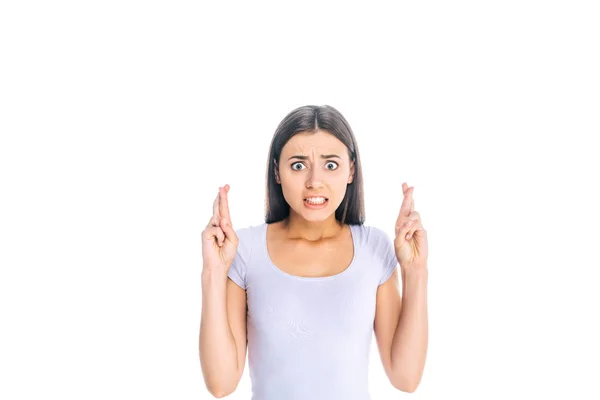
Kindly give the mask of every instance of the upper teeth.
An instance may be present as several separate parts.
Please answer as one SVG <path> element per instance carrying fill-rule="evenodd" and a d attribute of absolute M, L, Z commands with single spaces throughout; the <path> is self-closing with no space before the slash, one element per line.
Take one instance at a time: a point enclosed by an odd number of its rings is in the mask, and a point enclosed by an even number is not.
<path fill-rule="evenodd" d="M 322 197 L 311 197 L 313 198 L 309 198 L 305 199 L 309 202 L 314 203 L 321 203 L 325 202 L 326 199 Z"/>

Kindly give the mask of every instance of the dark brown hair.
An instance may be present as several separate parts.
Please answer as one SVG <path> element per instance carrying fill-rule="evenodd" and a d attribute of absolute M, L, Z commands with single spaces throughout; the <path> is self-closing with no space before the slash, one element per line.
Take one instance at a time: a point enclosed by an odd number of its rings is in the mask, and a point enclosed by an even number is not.
<path fill-rule="evenodd" d="M 285 144 L 295 135 L 301 132 L 315 132 L 319 130 L 327 131 L 338 139 L 347 147 L 350 161 L 354 161 L 354 176 L 352 182 L 348 184 L 344 198 L 335 213 L 335 218 L 343 224 L 363 224 L 365 219 L 362 169 L 356 139 L 349 124 L 340 112 L 331 106 L 325 105 L 321 106 L 307 105 L 298 108 L 292 111 L 280 122 L 273 136 L 267 161 L 265 219 L 266 224 L 283 220 L 289 216 L 290 208 L 284 198 L 281 186 L 275 180 L 275 162 L 280 166 L 280 155 Z"/>

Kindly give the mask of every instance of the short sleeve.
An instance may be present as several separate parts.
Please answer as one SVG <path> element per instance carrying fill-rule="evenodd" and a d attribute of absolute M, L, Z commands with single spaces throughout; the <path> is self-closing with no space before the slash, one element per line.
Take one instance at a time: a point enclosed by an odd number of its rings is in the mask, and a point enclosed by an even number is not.
<path fill-rule="evenodd" d="M 247 227 L 236 230 L 236 234 L 238 237 L 238 247 L 233 261 L 228 271 L 228 277 L 244 290 L 247 286 L 247 269 L 250 261 L 252 250 L 252 227 Z"/>
<path fill-rule="evenodd" d="M 381 268 L 382 266 L 381 278 L 378 285 L 380 285 L 386 282 L 390 277 L 392 275 L 398 264 L 393 243 L 390 237 L 387 233 L 380 229 L 376 229 L 379 242 L 376 248 L 380 249 L 381 258 Z"/>

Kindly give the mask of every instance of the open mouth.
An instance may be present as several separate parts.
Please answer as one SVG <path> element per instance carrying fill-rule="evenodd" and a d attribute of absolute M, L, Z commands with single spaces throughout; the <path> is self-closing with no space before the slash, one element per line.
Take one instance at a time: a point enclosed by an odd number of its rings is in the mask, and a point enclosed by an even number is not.
<path fill-rule="evenodd" d="M 304 199 L 305 204 L 313 206 L 320 206 L 324 205 L 328 202 L 328 198 L 322 198 L 325 200 L 313 201 L 309 201 L 308 199 Z"/>

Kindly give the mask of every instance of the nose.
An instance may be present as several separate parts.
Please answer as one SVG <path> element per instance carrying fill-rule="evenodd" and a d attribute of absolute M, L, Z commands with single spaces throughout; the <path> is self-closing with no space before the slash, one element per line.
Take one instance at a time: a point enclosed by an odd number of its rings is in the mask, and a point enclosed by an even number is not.
<path fill-rule="evenodd" d="M 320 175 L 321 171 L 317 171 L 317 169 L 312 169 L 309 173 L 306 184 L 307 188 L 319 188 L 323 186 L 323 183 Z"/>

